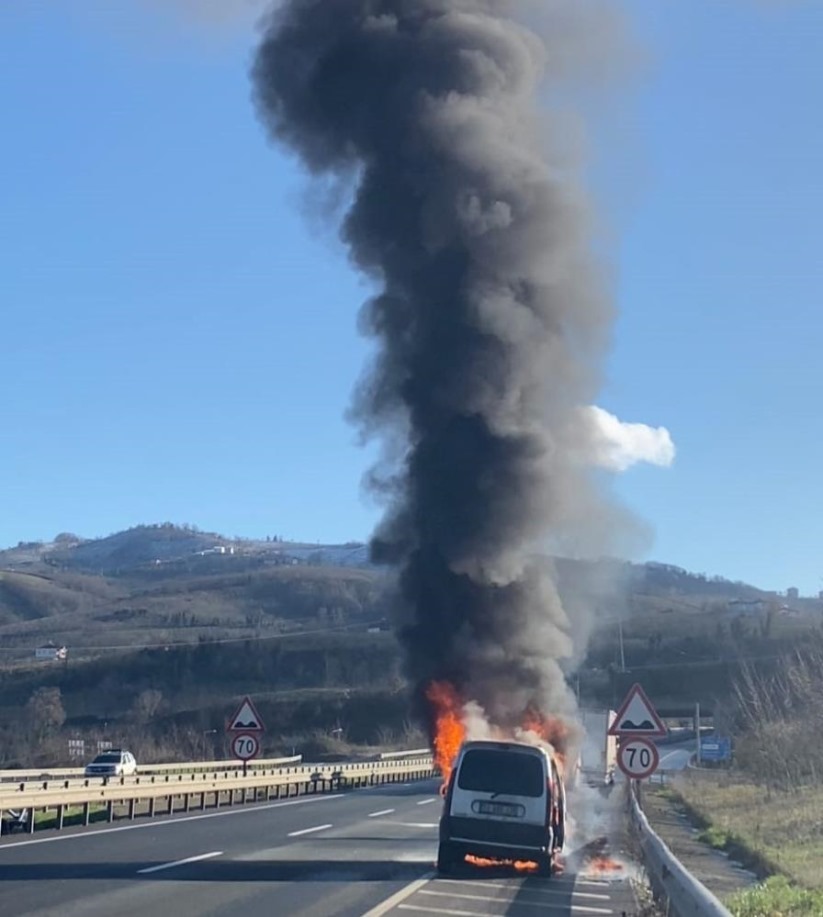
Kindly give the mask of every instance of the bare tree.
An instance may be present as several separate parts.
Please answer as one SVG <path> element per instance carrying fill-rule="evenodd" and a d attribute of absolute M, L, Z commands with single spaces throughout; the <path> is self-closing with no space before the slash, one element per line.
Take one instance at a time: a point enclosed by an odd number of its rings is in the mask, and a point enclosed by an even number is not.
<path fill-rule="evenodd" d="M 55 734 L 62 726 L 66 718 L 66 714 L 62 703 L 61 690 L 57 687 L 40 687 L 33 692 L 26 705 L 25 709 L 27 720 L 33 735 L 38 742 L 42 742 L 46 738 Z"/>
<path fill-rule="evenodd" d="M 134 701 L 132 707 L 132 714 L 135 720 L 140 724 L 144 724 L 150 721 L 157 713 L 163 702 L 163 696 L 162 692 L 156 689 L 146 689 L 141 692 Z"/>

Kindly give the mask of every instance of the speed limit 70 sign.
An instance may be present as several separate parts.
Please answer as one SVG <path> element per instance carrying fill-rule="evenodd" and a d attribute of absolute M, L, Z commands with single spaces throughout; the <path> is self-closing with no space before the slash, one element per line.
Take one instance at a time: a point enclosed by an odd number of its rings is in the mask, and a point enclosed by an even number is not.
<path fill-rule="evenodd" d="M 257 736 L 253 734 L 238 734 L 232 737 L 231 747 L 233 756 L 238 759 L 245 762 L 254 758 L 260 753 L 260 745 Z"/>
<path fill-rule="evenodd" d="M 631 738 L 626 737 L 621 738 L 617 761 L 620 770 L 629 778 L 638 780 L 645 779 L 655 772 L 659 764 L 659 752 L 654 743 L 644 737 Z"/>

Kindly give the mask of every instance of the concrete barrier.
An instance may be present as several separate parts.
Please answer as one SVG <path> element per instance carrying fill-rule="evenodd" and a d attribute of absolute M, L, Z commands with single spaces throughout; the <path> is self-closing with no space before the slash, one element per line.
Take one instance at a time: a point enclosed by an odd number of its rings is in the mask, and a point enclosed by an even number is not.
<path fill-rule="evenodd" d="M 630 787 L 629 792 L 631 818 L 637 832 L 644 861 L 655 897 L 666 904 L 666 913 L 672 917 L 732 917 L 731 912 L 721 903 L 719 899 L 686 870 L 651 826 L 641 808 L 634 790 Z"/>

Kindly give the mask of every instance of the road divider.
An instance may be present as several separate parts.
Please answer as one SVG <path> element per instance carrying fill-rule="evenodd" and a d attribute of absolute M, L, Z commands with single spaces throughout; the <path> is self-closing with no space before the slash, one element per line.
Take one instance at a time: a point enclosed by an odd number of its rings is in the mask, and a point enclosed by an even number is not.
<path fill-rule="evenodd" d="M 378 760 L 329 765 L 315 764 L 296 767 L 254 768 L 245 775 L 237 771 L 114 778 L 53 781 L 38 783 L 0 784 L 0 817 L 9 816 L 26 831 L 33 832 L 37 826 L 37 812 L 54 812 L 53 828 L 64 828 L 68 811 L 79 812 L 79 824 L 88 825 L 94 816 L 112 822 L 120 818 L 152 817 L 222 806 L 287 799 L 293 796 L 333 792 L 346 789 L 427 779 L 435 775 L 432 756 L 426 756 L 393 760 Z"/>
<path fill-rule="evenodd" d="M 138 776 L 187 774 L 207 772 L 227 772 L 243 770 L 243 762 L 233 759 L 223 759 L 210 761 L 158 763 L 141 766 L 134 777 L 116 778 L 125 780 L 134 779 Z M 47 782 L 60 779 L 73 778 L 77 779 L 85 777 L 85 767 L 50 768 L 15 769 L 0 770 L 0 794 L 3 789 L 2 782 Z M 259 769 L 302 764 L 302 754 L 293 756 L 265 759 L 259 759 L 247 763 L 247 769 L 254 768 Z M 429 750 L 424 750 L 421 754 L 426 755 Z M 88 779 L 102 779 L 99 777 L 89 777 Z"/>

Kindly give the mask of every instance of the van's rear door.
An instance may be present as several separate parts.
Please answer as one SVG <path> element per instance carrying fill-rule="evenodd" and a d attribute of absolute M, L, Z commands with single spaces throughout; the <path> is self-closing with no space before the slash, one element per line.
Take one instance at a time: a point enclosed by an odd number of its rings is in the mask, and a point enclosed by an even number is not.
<path fill-rule="evenodd" d="M 511 823 L 545 825 L 547 809 L 547 777 L 544 759 L 540 753 L 511 748 L 503 750 L 485 748 L 467 749 L 460 762 L 452 794 L 451 815 L 456 817 L 503 821 Z"/>

